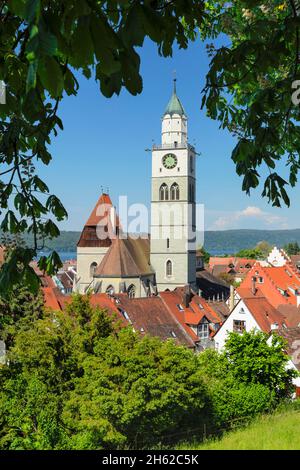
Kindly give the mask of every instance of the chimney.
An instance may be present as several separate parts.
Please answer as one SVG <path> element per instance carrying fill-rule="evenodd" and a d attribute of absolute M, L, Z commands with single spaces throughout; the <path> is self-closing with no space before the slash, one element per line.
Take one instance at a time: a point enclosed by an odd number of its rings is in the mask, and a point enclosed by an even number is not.
<path fill-rule="evenodd" d="M 184 286 L 184 290 L 182 302 L 184 307 L 187 308 L 188 308 L 192 297 L 190 286 L 188 284 Z"/>
<path fill-rule="evenodd" d="M 235 305 L 234 300 L 234 289 L 233 285 L 230 285 L 230 293 L 229 304 L 230 312 L 232 311 Z"/>
<path fill-rule="evenodd" d="M 201 297 L 202 297 L 202 291 L 200 288 L 198 291 L 198 296 Z"/>
<path fill-rule="evenodd" d="M 251 290 L 253 295 L 256 295 L 257 291 L 256 284 L 256 278 L 254 277 L 252 277 L 252 285 Z"/>

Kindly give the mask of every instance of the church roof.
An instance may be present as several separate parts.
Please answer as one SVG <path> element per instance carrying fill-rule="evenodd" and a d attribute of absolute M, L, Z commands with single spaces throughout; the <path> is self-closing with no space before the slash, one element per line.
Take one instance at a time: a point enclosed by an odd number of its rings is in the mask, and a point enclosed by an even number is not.
<path fill-rule="evenodd" d="M 176 89 L 175 82 L 174 83 L 174 88 L 173 93 L 167 106 L 165 110 L 164 115 L 169 114 L 172 116 L 173 114 L 177 114 L 181 116 L 186 114 L 182 105 L 176 93 Z"/>
<path fill-rule="evenodd" d="M 112 207 L 112 203 L 111 199 L 109 195 L 105 193 L 102 193 L 88 219 L 85 225 L 86 226 L 96 226 L 102 219 L 108 215 L 108 209 Z M 103 206 L 103 209 L 100 209 L 101 206 Z"/>
<path fill-rule="evenodd" d="M 110 212 L 113 208 L 113 205 L 109 195 L 105 193 L 102 193 L 88 219 L 84 227 L 77 245 L 79 247 L 109 247 L 111 244 L 111 240 L 108 233 L 115 233 L 114 228 L 111 223 Z M 119 228 L 120 224 L 118 216 L 115 214 L 115 225 Z M 104 236 L 99 236 L 102 232 Z"/>
<path fill-rule="evenodd" d="M 102 261 L 95 272 L 95 277 L 116 277 L 120 278 L 125 277 L 136 277 L 152 273 L 152 270 L 150 264 L 150 244 L 149 239 L 141 239 L 143 238 L 134 239 L 129 237 L 125 239 L 117 238 L 113 240 L 111 246 L 105 255 Z"/>

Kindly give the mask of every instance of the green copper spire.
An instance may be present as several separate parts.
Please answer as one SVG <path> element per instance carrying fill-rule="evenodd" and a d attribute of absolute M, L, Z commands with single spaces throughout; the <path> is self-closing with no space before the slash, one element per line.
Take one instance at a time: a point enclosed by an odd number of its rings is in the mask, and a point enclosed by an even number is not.
<path fill-rule="evenodd" d="M 165 110 L 164 115 L 169 114 L 172 116 L 173 114 L 186 115 L 183 107 L 176 93 L 176 77 L 174 80 L 174 88 L 172 96 Z"/>

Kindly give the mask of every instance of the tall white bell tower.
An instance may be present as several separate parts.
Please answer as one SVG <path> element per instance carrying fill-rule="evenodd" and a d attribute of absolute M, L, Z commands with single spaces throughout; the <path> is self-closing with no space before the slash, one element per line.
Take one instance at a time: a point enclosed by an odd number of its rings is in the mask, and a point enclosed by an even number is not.
<path fill-rule="evenodd" d="M 172 290 L 176 287 L 188 284 L 195 287 L 196 279 L 196 206 L 195 202 L 196 186 L 196 153 L 194 147 L 187 143 L 187 116 L 176 92 L 176 80 L 174 80 L 174 88 L 172 96 L 168 104 L 162 119 L 162 144 L 153 146 L 152 153 L 152 190 L 151 213 L 151 264 L 156 273 L 157 290 L 162 291 L 168 289 Z"/>

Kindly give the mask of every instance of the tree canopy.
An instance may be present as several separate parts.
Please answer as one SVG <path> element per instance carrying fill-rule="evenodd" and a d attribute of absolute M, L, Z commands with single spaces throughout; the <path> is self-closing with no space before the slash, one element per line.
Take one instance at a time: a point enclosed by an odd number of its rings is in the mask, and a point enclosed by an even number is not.
<path fill-rule="evenodd" d="M 59 104 L 68 95 L 76 95 L 79 88 L 77 74 L 95 78 L 99 84 L 100 92 L 109 97 L 120 92 L 123 86 L 133 95 L 141 93 L 143 86 L 140 70 L 139 50 L 147 36 L 157 45 L 159 54 L 165 57 L 171 56 L 175 44 L 186 49 L 190 40 L 214 41 L 217 36 L 227 39 L 219 48 L 213 43 L 207 47 L 211 60 L 203 93 L 202 106 L 206 107 L 208 116 L 220 121 L 220 126 L 229 130 L 238 140 L 232 156 L 237 172 L 243 179 L 242 189 L 248 193 L 258 186 L 260 178 L 259 169 L 265 167 L 269 173 L 264 184 L 263 194 L 273 205 L 290 204 L 286 187 L 296 185 L 299 166 L 299 107 L 291 102 L 292 86 L 299 76 L 299 24 L 298 9 L 294 0 L 266 0 L 263 4 L 257 0 L 218 1 L 210 2 L 195 0 L 146 0 L 126 2 L 115 0 L 68 0 L 64 1 L 28 0 L 0 1 L 0 78 L 6 85 L 6 104 L 0 104 L 0 207 L 3 217 L 1 229 L 13 233 L 32 232 L 34 240 L 32 247 L 18 246 L 2 268 L 0 275 L 0 290 L 4 293 L 23 277 L 36 291 L 38 287 L 28 263 L 43 245 L 46 238 L 59 236 L 57 224 L 68 216 L 62 203 L 38 175 L 35 168 L 37 162 L 47 165 L 51 162 L 50 142 L 64 126 L 59 116 Z M 57 252 L 40 259 L 40 268 L 51 274 L 61 265 Z M 285 162 L 289 171 L 288 182 L 279 174 L 275 167 L 281 161 Z"/>
<path fill-rule="evenodd" d="M 298 243 L 299 242 L 290 242 L 284 246 L 284 249 L 288 255 L 296 255 L 300 254 L 300 247 Z"/>
<path fill-rule="evenodd" d="M 31 450 L 54 449 L 109 449 L 148 448 L 153 445 L 172 444 L 193 434 L 198 436 L 205 423 L 209 432 L 218 432 L 231 426 L 231 421 L 245 417 L 249 419 L 259 413 L 272 410 L 277 404 L 290 397 L 292 392 L 291 381 L 293 373 L 285 369 L 287 358 L 282 351 L 284 343 L 279 339 L 268 345 L 266 335 L 251 332 L 243 335 L 232 334 L 222 354 L 210 349 L 198 355 L 184 346 L 177 345 L 173 339 L 164 342 L 157 338 L 140 335 L 129 327 L 125 328 L 104 310 L 90 305 L 89 297 L 76 294 L 64 312 L 44 310 L 42 314 L 13 319 L 15 327 L 13 341 L 8 345 L 6 363 L 0 366 L 0 449 L 20 449 Z"/>

